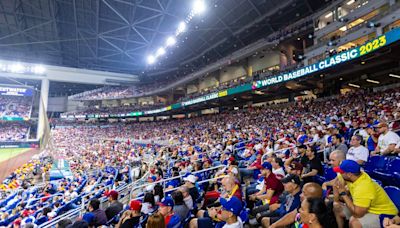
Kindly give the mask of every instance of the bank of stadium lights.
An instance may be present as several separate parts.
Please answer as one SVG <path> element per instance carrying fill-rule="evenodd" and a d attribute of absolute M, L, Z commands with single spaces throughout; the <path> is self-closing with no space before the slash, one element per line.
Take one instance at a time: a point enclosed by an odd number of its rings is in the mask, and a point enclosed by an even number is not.
<path fill-rule="evenodd" d="M 166 52 L 164 48 L 162 47 L 158 49 L 156 53 L 156 57 L 158 57 L 164 55 Z"/>
<path fill-rule="evenodd" d="M 179 23 L 174 35 L 167 38 L 164 46 L 158 48 L 155 54 L 152 54 L 147 57 L 147 62 L 150 66 L 151 65 L 155 63 L 159 57 L 163 56 L 166 52 L 168 47 L 173 47 L 177 42 L 177 38 L 187 30 L 188 25 L 195 16 L 200 15 L 206 11 L 206 5 L 205 0 L 194 0 L 193 3 L 193 7 L 189 14 L 184 21 L 182 21 Z"/>
<path fill-rule="evenodd" d="M 0 72 L 12 73 L 21 74 L 29 74 L 42 75 L 46 72 L 46 68 L 44 66 L 40 65 L 23 64 L 21 63 L 16 62 L 6 63 L 1 63 L 0 61 Z"/>
<path fill-rule="evenodd" d="M 24 73 L 25 71 L 25 66 L 21 65 L 23 64 L 17 63 L 15 63 L 9 66 L 9 71 L 12 73 Z"/>
<path fill-rule="evenodd" d="M 366 80 L 366 81 L 372 83 L 376 84 L 380 84 L 380 82 L 375 80 L 367 79 Z"/>
<path fill-rule="evenodd" d="M 176 40 L 175 37 L 171 36 L 167 38 L 166 42 L 166 46 L 169 47 L 170 47 L 176 44 Z"/>
<path fill-rule="evenodd" d="M 350 83 L 347 85 L 355 88 L 359 88 L 362 86 L 355 84 Z"/>
<path fill-rule="evenodd" d="M 390 77 L 392 77 L 400 79 L 400 75 L 394 74 L 389 74 Z"/>
<path fill-rule="evenodd" d="M 195 0 L 193 4 L 193 8 L 192 13 L 195 15 L 201 14 L 206 10 L 206 6 L 204 0 Z"/>
<path fill-rule="evenodd" d="M 176 31 L 176 36 L 178 36 L 184 32 L 186 31 L 186 27 L 187 25 L 185 21 L 181 21 L 183 22 L 180 22 Z"/>
<path fill-rule="evenodd" d="M 156 60 L 154 56 L 153 55 L 149 55 L 147 59 L 148 64 L 154 64 Z"/>
<path fill-rule="evenodd" d="M 42 65 L 38 65 L 33 67 L 33 72 L 34 74 L 38 74 L 40 75 L 45 73 L 46 71 L 46 70 Z"/>

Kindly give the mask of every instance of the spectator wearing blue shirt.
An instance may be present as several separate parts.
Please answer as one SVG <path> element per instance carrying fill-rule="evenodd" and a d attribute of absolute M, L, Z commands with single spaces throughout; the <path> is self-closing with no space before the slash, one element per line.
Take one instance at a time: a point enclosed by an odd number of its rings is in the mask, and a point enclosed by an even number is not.
<path fill-rule="evenodd" d="M 164 197 L 159 204 L 160 208 L 159 209 L 159 213 L 163 215 L 166 227 L 166 228 L 175 227 L 179 226 L 180 221 L 180 217 L 174 213 L 173 209 L 174 207 L 174 202 L 172 198 L 170 197 Z"/>
<path fill-rule="evenodd" d="M 283 184 L 286 192 L 288 192 L 284 201 L 276 204 L 270 205 L 269 211 L 257 215 L 257 219 L 262 223 L 263 227 L 269 227 L 273 223 L 277 221 L 286 214 L 296 209 L 300 206 L 301 202 L 300 198 L 301 190 L 301 182 L 299 176 L 292 174 L 290 174 L 281 180 Z"/>
<path fill-rule="evenodd" d="M 368 134 L 368 138 L 366 140 L 366 145 L 367 149 L 371 152 L 371 151 L 375 151 L 376 145 L 377 147 L 379 133 L 376 132 L 373 125 L 369 124 L 366 130 Z"/>

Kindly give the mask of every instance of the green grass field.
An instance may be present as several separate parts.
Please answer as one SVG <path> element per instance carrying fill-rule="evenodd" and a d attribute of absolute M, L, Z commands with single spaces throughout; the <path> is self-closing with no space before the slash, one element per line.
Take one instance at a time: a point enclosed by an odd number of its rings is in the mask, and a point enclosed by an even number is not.
<path fill-rule="evenodd" d="M 7 160 L 20 154 L 30 150 L 29 148 L 1 148 L 0 151 L 0 162 Z"/>

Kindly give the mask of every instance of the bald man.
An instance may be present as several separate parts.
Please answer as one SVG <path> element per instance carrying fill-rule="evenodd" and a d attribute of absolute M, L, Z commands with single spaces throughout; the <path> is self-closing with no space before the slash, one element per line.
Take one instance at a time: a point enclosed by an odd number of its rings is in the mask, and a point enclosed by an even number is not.
<path fill-rule="evenodd" d="M 189 224 L 189 228 L 196 228 L 200 227 L 204 228 L 215 227 L 215 226 L 219 221 L 216 220 L 220 206 L 216 207 L 211 207 L 206 210 L 208 211 L 200 210 L 199 210 L 197 214 L 197 218 L 192 219 Z M 225 192 L 216 202 L 220 202 L 218 201 L 222 198 L 224 198 L 228 199 L 232 197 L 237 197 L 241 202 L 242 200 L 242 195 L 240 187 L 235 178 L 231 176 L 227 176 L 222 179 L 221 183 Z"/>
<path fill-rule="evenodd" d="M 231 176 L 227 176 L 222 179 L 221 183 L 226 193 L 221 197 L 226 198 L 232 198 L 230 197 L 235 196 L 240 200 L 242 200 L 242 192 L 240 188 L 240 186 L 236 180 L 235 177 Z"/>
<path fill-rule="evenodd" d="M 332 167 L 333 168 L 338 167 L 341 163 L 342 161 L 346 159 L 346 156 L 344 152 L 340 150 L 335 150 L 330 154 L 329 159 L 329 163 Z M 325 191 L 326 190 L 328 186 L 333 186 L 333 185 L 338 177 L 336 177 L 336 178 L 330 181 L 323 183 L 322 187 Z"/>
<path fill-rule="evenodd" d="M 261 222 L 263 227 L 267 228 L 276 227 L 281 227 L 288 226 L 296 222 L 296 217 L 298 213 L 298 209 L 290 212 L 274 223 L 270 225 L 270 218 L 267 217 L 263 218 Z M 321 187 L 321 186 L 316 183 L 311 182 L 306 184 L 302 187 L 302 192 L 300 196 L 302 201 L 307 198 L 318 198 L 316 197 L 322 198 L 323 191 Z"/>

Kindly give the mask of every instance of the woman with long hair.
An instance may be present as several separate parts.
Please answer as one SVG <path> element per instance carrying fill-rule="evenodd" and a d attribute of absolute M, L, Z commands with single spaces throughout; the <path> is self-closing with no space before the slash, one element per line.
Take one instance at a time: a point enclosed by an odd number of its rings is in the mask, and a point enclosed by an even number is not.
<path fill-rule="evenodd" d="M 146 226 L 146 228 L 165 228 L 165 223 L 164 218 L 160 213 L 156 213 L 152 215 L 151 215 L 148 220 Z"/>
<path fill-rule="evenodd" d="M 303 199 L 300 210 L 299 209 L 300 214 L 300 218 L 303 225 L 302 227 L 305 228 L 334 228 L 336 227 L 336 223 L 330 213 L 323 199 L 321 198 L 308 198 L 304 200 Z"/>

